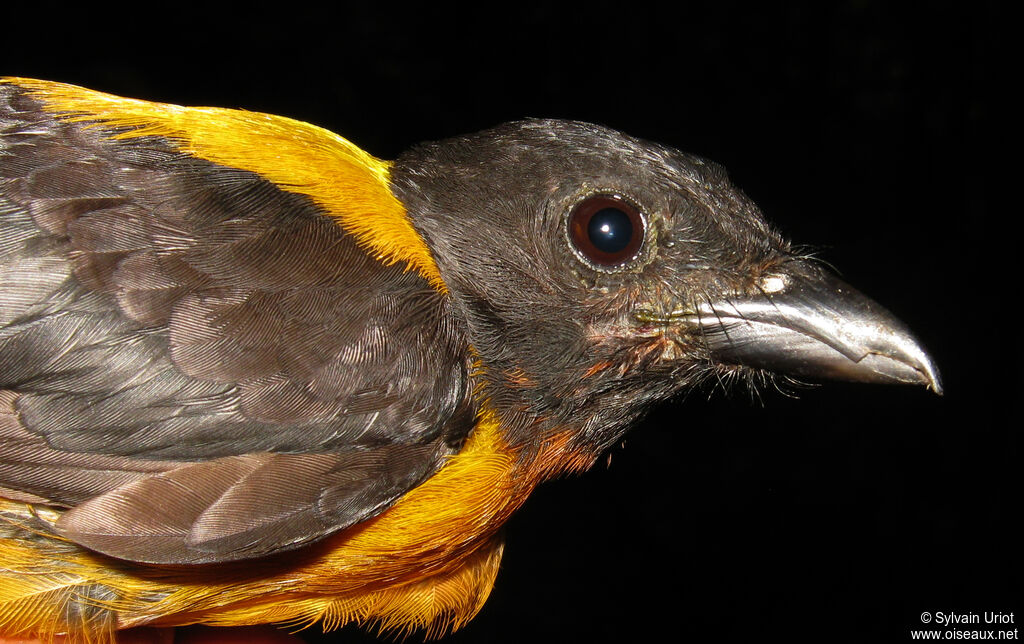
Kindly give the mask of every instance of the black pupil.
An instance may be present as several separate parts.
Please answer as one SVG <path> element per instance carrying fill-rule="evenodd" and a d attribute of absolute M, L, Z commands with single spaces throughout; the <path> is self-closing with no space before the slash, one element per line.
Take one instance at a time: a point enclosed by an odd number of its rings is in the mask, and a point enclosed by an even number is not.
<path fill-rule="evenodd" d="M 599 250 L 605 253 L 612 254 L 618 253 L 628 246 L 633 236 L 633 225 L 628 215 L 617 208 L 605 208 L 592 215 L 587 227 L 587 234 L 592 244 Z"/>

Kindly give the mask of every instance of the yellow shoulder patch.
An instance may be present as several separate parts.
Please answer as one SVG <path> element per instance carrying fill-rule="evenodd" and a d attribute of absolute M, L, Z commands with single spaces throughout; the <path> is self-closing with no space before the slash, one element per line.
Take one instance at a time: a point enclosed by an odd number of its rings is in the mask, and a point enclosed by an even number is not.
<path fill-rule="evenodd" d="M 119 129 L 110 136 L 116 140 L 158 135 L 172 141 L 183 153 L 215 163 L 257 173 L 287 191 L 308 196 L 350 233 L 367 252 L 386 265 L 404 261 L 442 294 L 447 290 L 428 247 L 409 221 L 404 208 L 389 188 L 390 163 L 373 157 L 340 136 L 317 126 L 280 116 L 222 108 L 188 107 L 123 98 L 66 84 L 22 78 L 4 78 L 0 82 L 24 88 L 49 111 L 71 121 L 93 123 Z"/>

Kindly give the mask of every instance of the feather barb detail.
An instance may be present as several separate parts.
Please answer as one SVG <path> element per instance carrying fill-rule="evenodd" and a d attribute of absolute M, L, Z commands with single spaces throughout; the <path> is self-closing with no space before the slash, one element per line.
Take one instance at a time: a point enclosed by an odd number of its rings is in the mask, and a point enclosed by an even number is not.
<path fill-rule="evenodd" d="M 182 152 L 214 163 L 254 172 L 287 191 L 309 197 L 356 239 L 366 251 L 384 264 L 402 261 L 427 280 L 438 292 L 447 292 L 430 250 L 408 219 L 404 207 L 389 189 L 390 163 L 374 157 L 337 134 L 305 122 L 268 114 L 215 107 L 189 107 L 123 98 L 67 84 L 20 78 L 3 78 L 0 82 L 17 86 L 42 103 L 45 109 L 67 120 L 111 129 L 110 138 L 117 141 L 157 135 L 170 141 Z"/>

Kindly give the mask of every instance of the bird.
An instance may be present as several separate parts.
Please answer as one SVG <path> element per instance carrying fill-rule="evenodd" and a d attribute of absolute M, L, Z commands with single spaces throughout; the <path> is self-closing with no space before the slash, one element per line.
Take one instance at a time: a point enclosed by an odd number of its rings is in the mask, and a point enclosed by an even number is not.
<path fill-rule="evenodd" d="M 0 81 L 0 634 L 109 642 L 120 629 L 142 626 L 282 624 L 334 628 L 351 622 L 392 632 L 443 636 L 474 618 L 494 584 L 503 550 L 502 526 L 544 480 L 589 469 L 650 409 L 706 383 L 741 381 L 757 387 L 803 378 L 917 384 L 942 393 L 938 368 L 911 331 L 893 315 L 780 235 L 719 164 L 585 122 L 528 118 L 464 136 L 414 145 L 392 161 L 379 160 L 330 130 L 284 117 L 235 109 L 181 106 L 123 98 L 59 82 L 7 77 Z"/>

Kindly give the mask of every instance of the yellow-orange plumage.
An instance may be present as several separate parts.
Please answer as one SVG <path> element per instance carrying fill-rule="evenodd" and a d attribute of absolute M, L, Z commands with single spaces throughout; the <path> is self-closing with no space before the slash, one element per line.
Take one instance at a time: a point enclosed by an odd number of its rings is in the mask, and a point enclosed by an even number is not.
<path fill-rule="evenodd" d="M 54 113 L 67 115 L 68 120 L 101 124 L 119 130 L 110 137 L 117 140 L 159 135 L 177 143 L 181 150 L 195 157 L 257 173 L 286 190 L 310 196 L 384 263 L 404 261 L 442 292 L 446 288 L 428 248 L 408 220 L 402 206 L 388 188 L 389 163 L 373 157 L 337 134 L 301 121 L 263 113 L 211 107 L 185 107 L 119 97 L 70 85 L 32 79 L 12 78 L 6 81 L 27 89 Z"/>
<path fill-rule="evenodd" d="M 559 445 L 553 443 L 532 466 L 519 461 L 504 445 L 496 418 L 489 412 L 483 416 L 463 450 L 435 475 L 379 516 L 301 551 L 258 561 L 189 568 L 129 564 L 83 550 L 51 534 L 39 532 L 39 520 L 52 524 L 59 510 L 0 500 L 0 632 L 10 636 L 44 636 L 68 632 L 92 640 L 106 640 L 115 629 L 149 624 L 165 626 L 189 624 L 236 625 L 282 622 L 304 625 L 322 621 L 329 628 L 351 622 L 376 624 L 391 631 L 419 629 L 438 635 L 466 623 L 482 606 L 495 579 L 502 547 L 496 531 L 546 473 L 540 467 L 558 461 Z"/>

